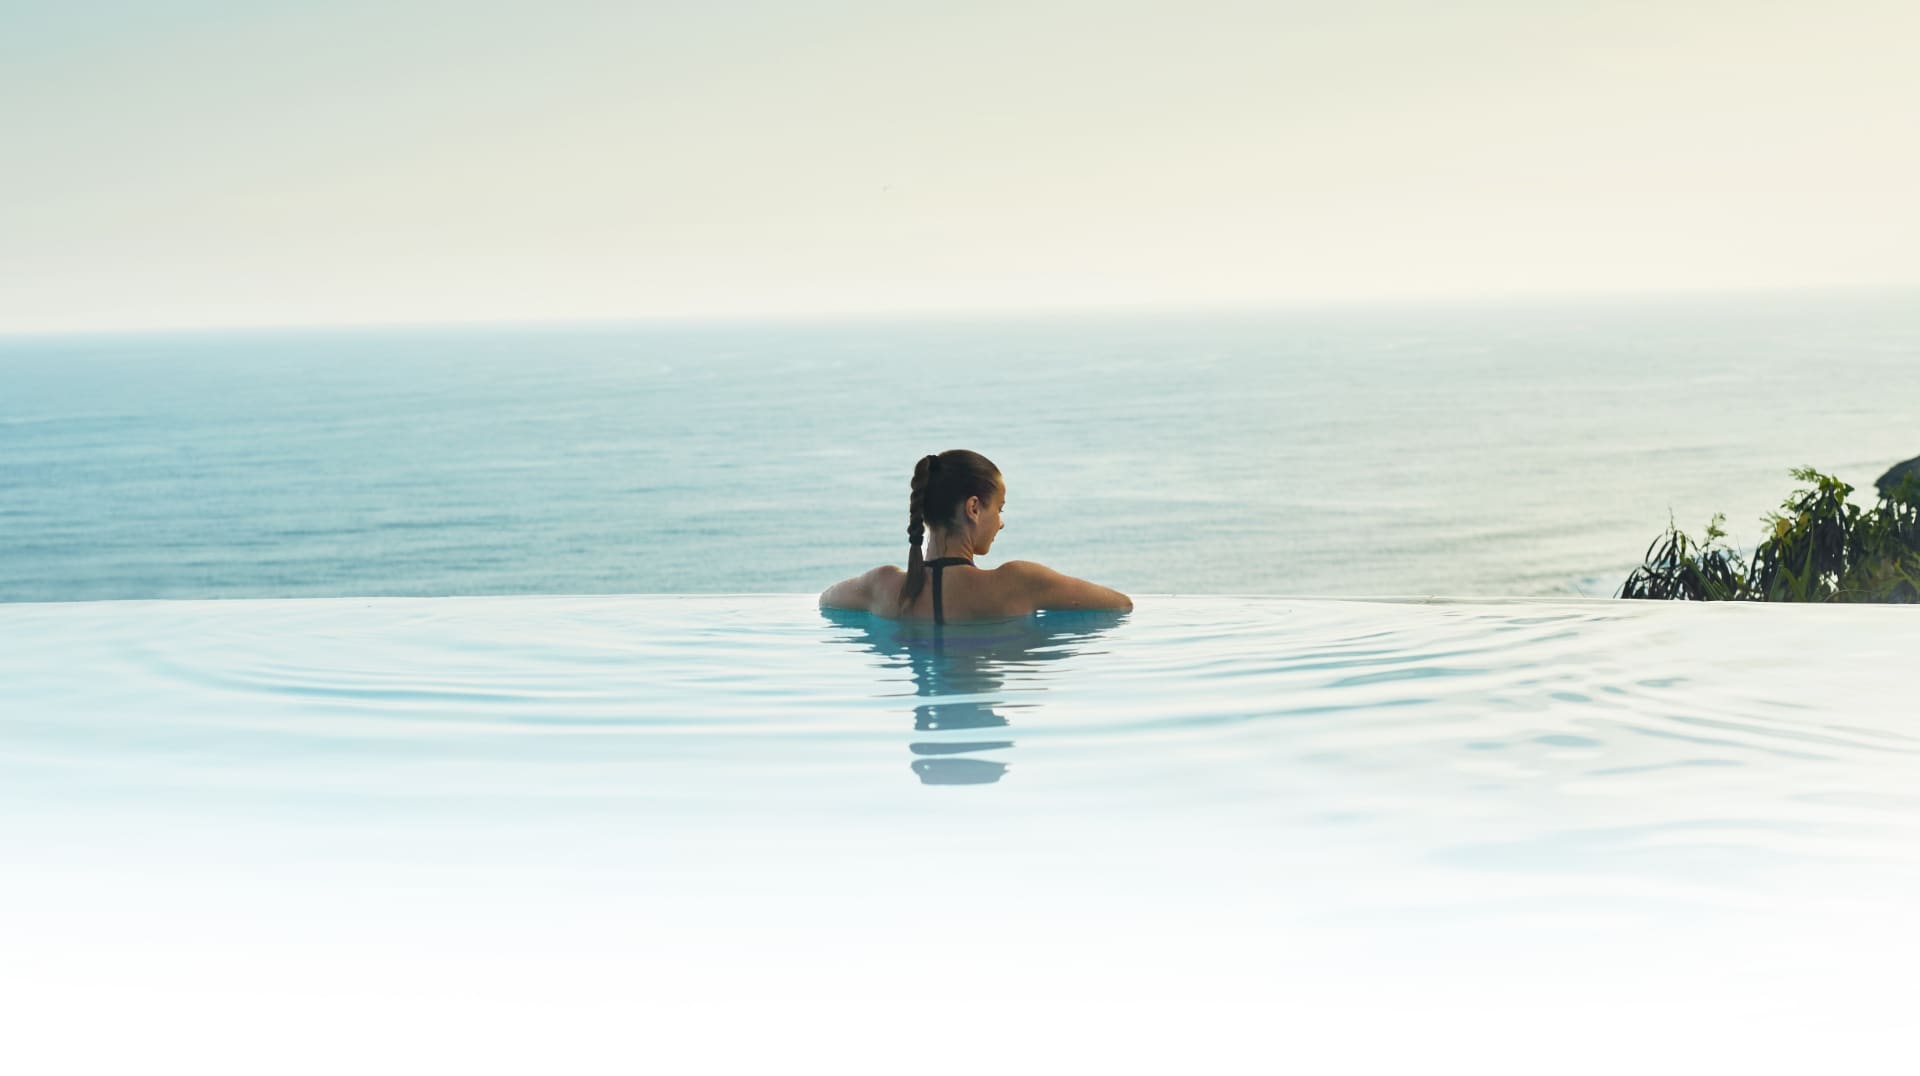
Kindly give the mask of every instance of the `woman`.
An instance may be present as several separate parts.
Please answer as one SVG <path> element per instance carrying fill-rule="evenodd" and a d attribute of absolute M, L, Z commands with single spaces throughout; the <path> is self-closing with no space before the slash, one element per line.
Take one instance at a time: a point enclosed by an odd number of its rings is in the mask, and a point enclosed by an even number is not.
<path fill-rule="evenodd" d="M 1007 488 L 995 464 L 975 452 L 957 449 L 921 458 L 916 466 L 911 485 L 909 524 L 910 553 L 906 570 L 886 565 L 828 588 L 820 597 L 821 607 L 868 611 L 894 619 L 930 619 L 936 623 L 1022 616 L 1044 609 L 1132 610 L 1131 598 L 1117 591 L 1066 575 L 1031 561 L 1011 561 L 994 570 L 976 567 L 974 557 L 988 553 L 1003 524 Z M 924 559 L 921 546 L 926 531 L 932 532 Z"/>

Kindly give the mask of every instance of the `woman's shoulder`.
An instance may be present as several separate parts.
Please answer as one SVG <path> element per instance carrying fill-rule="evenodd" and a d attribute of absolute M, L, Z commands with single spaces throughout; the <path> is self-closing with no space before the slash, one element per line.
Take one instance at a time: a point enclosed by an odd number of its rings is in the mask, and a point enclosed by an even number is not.
<path fill-rule="evenodd" d="M 905 573 L 902 568 L 892 565 L 882 565 L 831 587 L 821 595 L 820 606 L 888 614 L 898 603 L 898 595 Z"/>
<path fill-rule="evenodd" d="M 1004 574 L 1008 577 L 1024 577 L 1052 571 L 1044 565 L 1034 561 L 1022 560 L 1008 560 L 993 571 Z"/>
<path fill-rule="evenodd" d="M 993 570 L 997 577 L 1008 582 L 1023 584 L 1044 584 L 1054 580 L 1071 578 L 1039 562 L 1024 560 L 1009 560 Z"/>
<path fill-rule="evenodd" d="M 898 565 L 886 564 L 871 569 L 861 577 L 866 583 L 873 603 L 872 608 L 876 611 L 890 607 L 896 601 L 906 576 L 905 570 Z"/>
<path fill-rule="evenodd" d="M 1090 609 L 1131 610 L 1132 602 L 1128 596 L 1116 590 L 1062 573 L 1038 562 L 1017 560 L 1004 563 L 994 571 L 1004 585 L 1015 591 L 1034 609 Z"/>

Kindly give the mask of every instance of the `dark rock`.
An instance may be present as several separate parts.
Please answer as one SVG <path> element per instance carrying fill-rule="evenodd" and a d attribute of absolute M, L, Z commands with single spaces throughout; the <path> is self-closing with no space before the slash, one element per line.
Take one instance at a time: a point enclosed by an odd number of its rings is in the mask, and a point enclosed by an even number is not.
<path fill-rule="evenodd" d="M 1875 481 L 1875 486 L 1882 498 L 1889 496 L 1908 475 L 1920 474 L 1920 456 L 1895 465 Z"/>

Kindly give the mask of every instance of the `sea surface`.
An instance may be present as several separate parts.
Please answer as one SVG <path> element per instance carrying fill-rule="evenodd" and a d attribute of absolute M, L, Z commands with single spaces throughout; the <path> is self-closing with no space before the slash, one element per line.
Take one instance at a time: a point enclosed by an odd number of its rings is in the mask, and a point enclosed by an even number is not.
<path fill-rule="evenodd" d="M 1910 1073 L 1913 973 L 1920 955 L 1920 750 L 1909 665 L 1920 631 L 1911 607 L 1766 606 L 1565 599 L 1416 602 L 1231 597 L 1143 598 L 1131 614 L 1055 614 L 944 630 L 816 609 L 812 596 L 647 596 L 0 604 L 0 991 L 8 1057 L 20 1072 L 811 1072 Z"/>
<path fill-rule="evenodd" d="M 0 600 L 643 593 L 809 592 L 878 563 L 904 563 L 908 478 L 918 455 L 967 446 L 996 459 L 1009 481 L 1008 525 L 994 556 L 1037 560 L 1135 593 L 1507 596 L 1609 596 L 1671 518 L 1696 533 L 1720 511 L 1735 541 L 1750 548 L 1802 465 L 1820 466 L 1864 488 L 1888 465 L 1920 452 L 1920 295 L 1857 294 L 1680 298 L 1164 316 L 1120 315 L 984 320 L 294 331 L 0 338 Z"/>

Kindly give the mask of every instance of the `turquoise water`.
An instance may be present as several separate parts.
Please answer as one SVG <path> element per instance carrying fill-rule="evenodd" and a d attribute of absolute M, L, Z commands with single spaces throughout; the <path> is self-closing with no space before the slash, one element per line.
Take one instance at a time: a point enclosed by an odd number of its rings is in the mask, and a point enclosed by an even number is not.
<path fill-rule="evenodd" d="M 1549 305 L 1006 321 L 264 333 L 0 340 L 0 600 L 548 593 L 817 592 L 829 582 L 903 556 L 907 478 L 919 454 L 960 445 L 987 452 L 1010 476 L 1008 529 L 995 553 L 1040 561 L 1135 592 L 1522 596 L 1610 594 L 1672 515 L 1695 531 L 1717 510 L 1747 545 L 1790 487 L 1789 468 L 1817 464 L 1865 487 L 1887 465 L 1920 452 L 1910 406 L 1920 395 L 1920 303 L 1910 295 L 1698 299 Z"/>
<path fill-rule="evenodd" d="M 1056 616 L 927 632 L 778 595 L 55 603 L 0 605 L 0 861 L 0 996 L 25 1043 L 75 1062 L 135 1063 L 159 1042 L 223 1070 L 283 1053 L 310 1072 L 368 1061 L 508 1071 L 560 1055 L 598 1072 L 659 1060 L 777 1064 L 800 1048 L 877 1069 L 940 1044 L 931 1068 L 1038 1067 L 1055 1049 L 1103 1066 L 1232 1065 L 1276 1048 L 1299 1062 L 1431 1066 L 1434 1049 L 1474 1071 L 1534 1072 L 1541 1052 L 1584 1042 L 1560 1071 L 1792 1070 L 1886 1058 L 1904 1033 L 1905 982 L 1920 951 L 1920 739 L 1904 657 L 1920 647 L 1911 609 L 1729 606 L 1562 600 L 1415 603 L 1143 596 L 1133 614 Z M 108 1017 L 124 1035 L 87 1035 L 88 1013 Z M 314 1013 L 352 1035 L 310 1037 Z"/>

